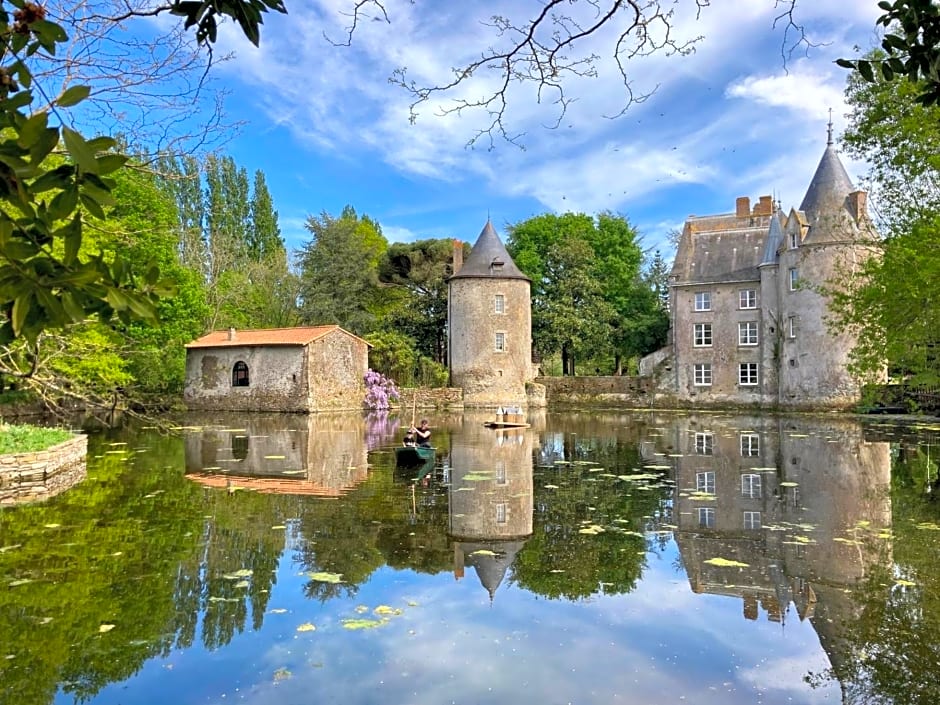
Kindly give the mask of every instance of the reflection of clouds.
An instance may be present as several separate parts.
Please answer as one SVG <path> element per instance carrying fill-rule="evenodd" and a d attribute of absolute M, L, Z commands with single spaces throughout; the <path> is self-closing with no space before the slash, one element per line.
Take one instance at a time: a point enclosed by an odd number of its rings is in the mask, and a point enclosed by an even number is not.
<path fill-rule="evenodd" d="M 654 561 L 635 593 L 578 602 L 542 600 L 512 585 L 501 590 L 491 606 L 485 591 L 468 579 L 455 583 L 449 575 L 421 576 L 384 569 L 352 600 L 338 600 L 316 607 L 294 597 L 290 620 L 258 659 L 263 665 L 256 685 L 238 693 L 251 705 L 308 702 L 315 692 L 317 702 L 426 704 L 510 702 L 646 704 L 692 702 L 702 705 L 833 701 L 832 689 L 813 691 L 802 684 L 802 674 L 826 667 L 825 657 L 808 622 L 788 624 L 785 632 L 778 623 L 742 621 L 739 600 L 693 594 L 668 560 Z M 374 608 L 381 603 L 404 608 L 404 614 L 379 629 L 354 632 L 341 628 L 340 619 L 353 615 L 357 604 Z M 296 636 L 292 630 L 310 616 L 318 632 Z M 290 679 L 273 684 L 273 672 L 281 666 L 291 671 Z M 288 580 L 278 582 L 277 592 L 298 595 Z M 309 614 L 311 609 L 325 613 L 319 617 Z M 284 602 L 277 593 L 271 602 Z M 275 626 L 266 619 L 265 631 Z"/>

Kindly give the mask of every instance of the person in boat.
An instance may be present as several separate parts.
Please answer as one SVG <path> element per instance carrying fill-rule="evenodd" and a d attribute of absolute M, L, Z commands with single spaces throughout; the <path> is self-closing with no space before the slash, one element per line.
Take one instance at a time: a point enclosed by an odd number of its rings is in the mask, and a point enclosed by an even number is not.
<path fill-rule="evenodd" d="M 429 427 L 429 423 L 427 419 L 422 419 L 418 427 L 410 430 L 414 432 L 419 447 L 431 447 L 431 431 Z"/>
<path fill-rule="evenodd" d="M 403 447 L 415 447 L 417 443 L 416 429 L 412 426 L 406 433 L 403 440 Z"/>

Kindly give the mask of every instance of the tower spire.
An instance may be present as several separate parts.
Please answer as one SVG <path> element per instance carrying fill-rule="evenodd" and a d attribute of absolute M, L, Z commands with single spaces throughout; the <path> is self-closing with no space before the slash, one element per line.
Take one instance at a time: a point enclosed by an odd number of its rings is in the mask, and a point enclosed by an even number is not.
<path fill-rule="evenodd" d="M 827 146 L 833 146 L 833 130 L 832 113 L 832 109 L 830 106 L 829 111 L 829 120 L 827 130 Z"/>

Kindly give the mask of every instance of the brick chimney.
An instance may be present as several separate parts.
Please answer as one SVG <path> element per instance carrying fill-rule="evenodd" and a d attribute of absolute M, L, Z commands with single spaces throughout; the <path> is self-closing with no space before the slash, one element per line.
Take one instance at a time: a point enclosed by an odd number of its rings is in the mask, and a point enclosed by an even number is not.
<path fill-rule="evenodd" d="M 868 215 L 867 210 L 867 192 L 863 191 L 854 191 L 847 196 L 847 204 L 851 213 L 856 221 L 867 219 Z"/>
<path fill-rule="evenodd" d="M 738 217 L 746 217 L 750 216 L 750 199 L 746 196 L 736 198 L 736 210 L 735 215 Z"/>
<path fill-rule="evenodd" d="M 228 331 L 228 340 L 233 342 L 236 338 L 236 330 L 234 327 L 230 327 Z"/>
<path fill-rule="evenodd" d="M 454 239 L 453 241 L 453 274 L 457 274 L 463 266 L 463 243 L 459 240 Z"/>
<path fill-rule="evenodd" d="M 757 216 L 768 216 L 773 214 L 773 198 L 769 195 L 763 195 L 759 197 L 759 203 L 755 205 L 753 214 Z"/>

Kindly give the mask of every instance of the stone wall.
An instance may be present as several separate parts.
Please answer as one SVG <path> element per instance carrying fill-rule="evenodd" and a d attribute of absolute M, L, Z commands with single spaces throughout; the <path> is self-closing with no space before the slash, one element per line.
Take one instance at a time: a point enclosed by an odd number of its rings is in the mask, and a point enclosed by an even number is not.
<path fill-rule="evenodd" d="M 87 436 L 78 435 L 72 438 L 45 450 L 26 453 L 0 455 L 0 506 L 24 503 L 48 499 L 68 489 L 84 479 L 87 473 L 86 459 L 87 451 Z"/>
<path fill-rule="evenodd" d="M 581 377 L 541 377 L 536 380 L 538 384 L 543 385 L 546 389 L 547 400 L 549 404 L 612 404 L 642 408 L 655 406 L 654 388 L 651 379 L 628 376 Z"/>
<path fill-rule="evenodd" d="M 401 388 L 400 393 L 400 408 L 403 413 L 410 410 L 413 406 L 417 409 L 436 409 L 459 410 L 463 408 L 463 390 L 459 388 Z"/>

